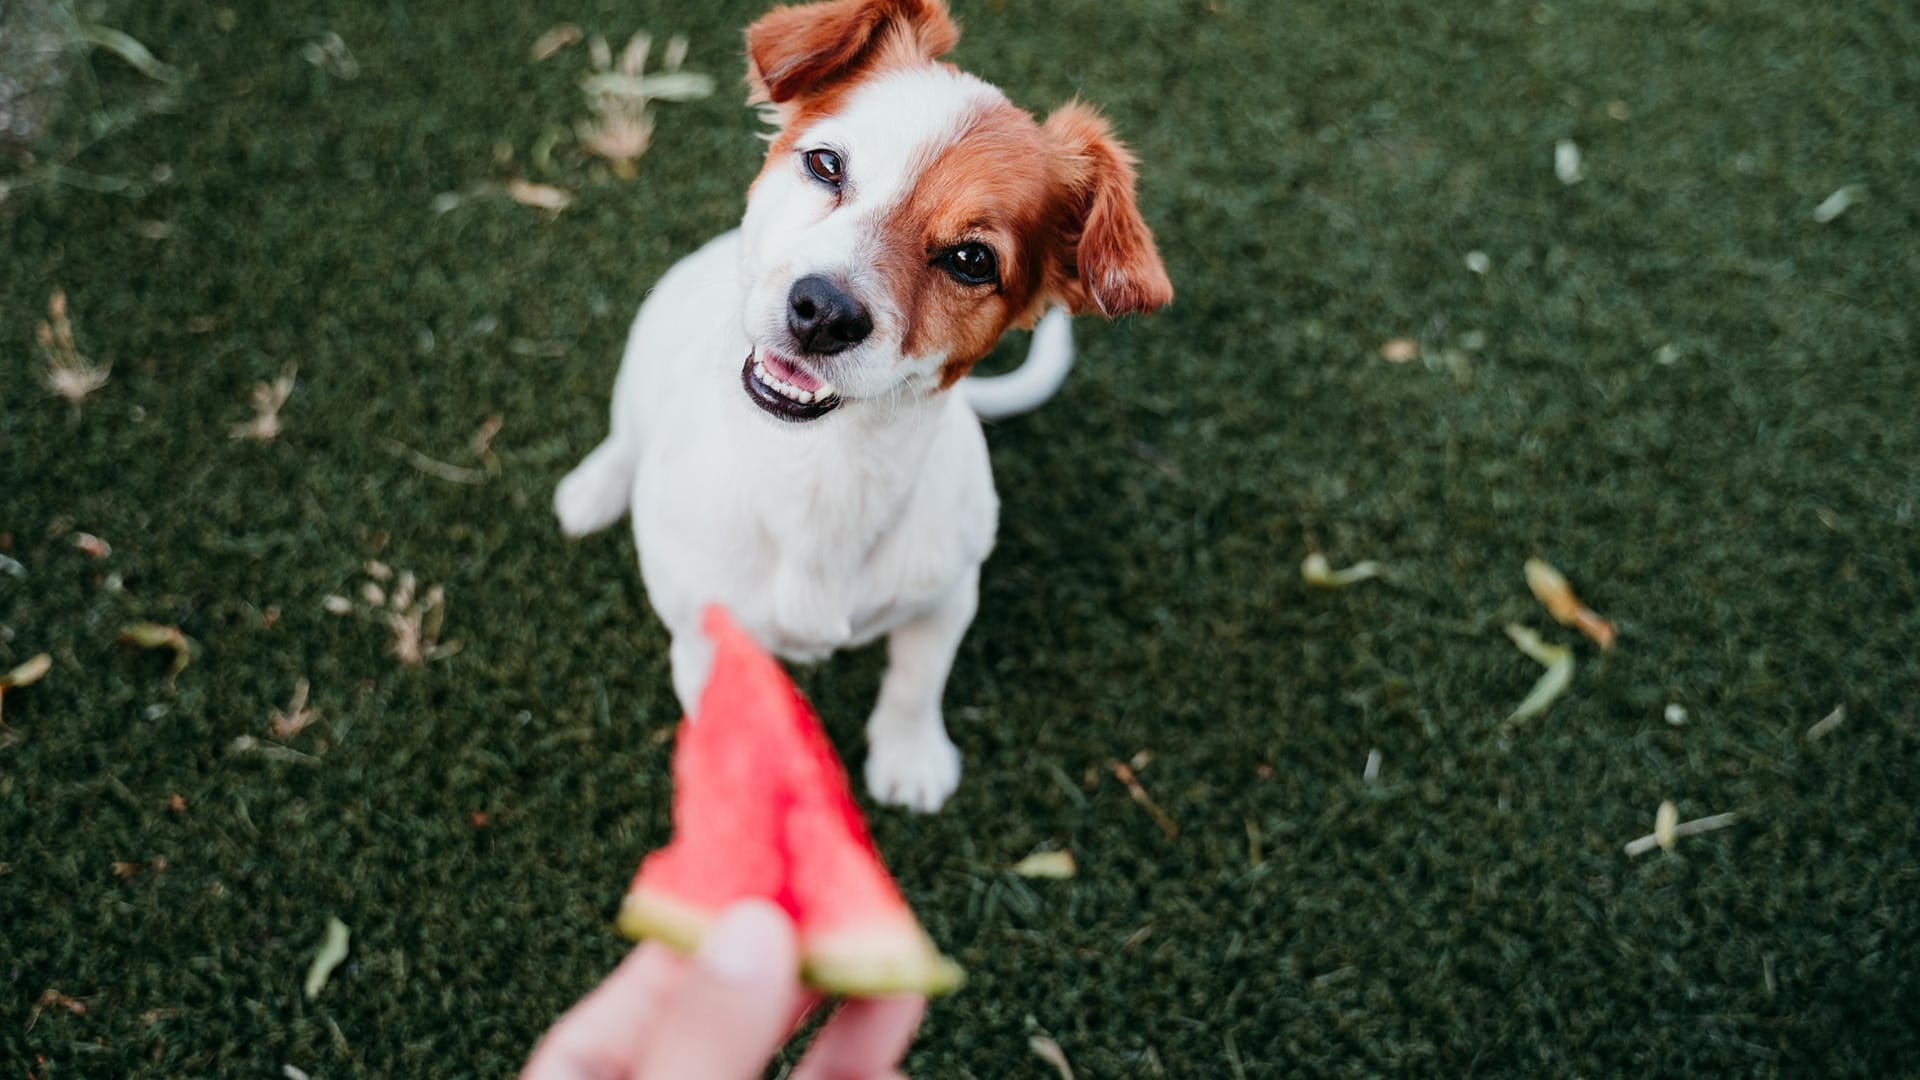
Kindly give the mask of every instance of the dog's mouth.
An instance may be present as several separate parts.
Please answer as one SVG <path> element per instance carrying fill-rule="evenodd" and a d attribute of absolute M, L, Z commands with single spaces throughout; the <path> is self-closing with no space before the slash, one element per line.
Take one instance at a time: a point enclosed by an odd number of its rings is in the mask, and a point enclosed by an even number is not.
<path fill-rule="evenodd" d="M 796 364 L 766 350 L 753 350 L 746 359 L 742 372 L 743 387 L 754 403 L 775 417 L 788 422 L 805 422 L 817 419 L 841 406 L 842 398 L 834 386 Z"/>

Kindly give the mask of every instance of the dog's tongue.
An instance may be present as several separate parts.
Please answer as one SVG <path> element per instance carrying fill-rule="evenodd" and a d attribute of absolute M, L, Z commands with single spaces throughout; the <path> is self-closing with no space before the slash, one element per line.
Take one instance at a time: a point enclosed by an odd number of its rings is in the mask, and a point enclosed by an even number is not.
<path fill-rule="evenodd" d="M 771 352 L 765 352 L 760 359 L 770 373 L 782 381 L 800 390 L 810 392 L 817 391 L 822 385 L 822 381 L 814 375 Z"/>

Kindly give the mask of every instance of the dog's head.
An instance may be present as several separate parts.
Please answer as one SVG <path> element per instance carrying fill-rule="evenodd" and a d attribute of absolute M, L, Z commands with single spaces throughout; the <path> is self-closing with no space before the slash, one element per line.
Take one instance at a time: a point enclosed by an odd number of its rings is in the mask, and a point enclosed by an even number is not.
<path fill-rule="evenodd" d="M 753 100 L 769 106 L 778 130 L 751 192 L 743 225 L 747 334 L 754 347 L 742 376 L 747 392 L 767 411 L 786 420 L 812 420 L 847 402 L 936 393 L 959 381 L 1011 325 L 1027 326 L 1053 303 L 1109 316 L 1154 310 L 1171 300 L 1172 288 L 1136 203 L 1133 160 L 1096 112 L 1076 101 L 1039 123 L 988 84 L 937 60 L 959 37 L 942 0 L 833 0 L 771 11 L 746 31 Z"/>

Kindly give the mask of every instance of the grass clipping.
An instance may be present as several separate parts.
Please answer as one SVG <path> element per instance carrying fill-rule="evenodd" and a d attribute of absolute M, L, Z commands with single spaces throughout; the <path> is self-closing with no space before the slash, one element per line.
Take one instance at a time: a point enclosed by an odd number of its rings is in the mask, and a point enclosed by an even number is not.
<path fill-rule="evenodd" d="M 1574 659 L 1570 648 L 1546 643 L 1531 629 L 1518 624 L 1508 624 L 1504 631 L 1519 649 L 1546 668 L 1527 696 L 1506 719 L 1509 726 L 1523 722 L 1546 711 L 1569 687 L 1574 671 Z"/>
<path fill-rule="evenodd" d="M 316 998 L 329 980 L 334 970 L 346 959 L 349 950 L 350 936 L 349 928 L 335 916 L 329 916 L 323 941 L 313 958 L 306 976 L 304 987 L 305 997 L 309 1000 Z"/>

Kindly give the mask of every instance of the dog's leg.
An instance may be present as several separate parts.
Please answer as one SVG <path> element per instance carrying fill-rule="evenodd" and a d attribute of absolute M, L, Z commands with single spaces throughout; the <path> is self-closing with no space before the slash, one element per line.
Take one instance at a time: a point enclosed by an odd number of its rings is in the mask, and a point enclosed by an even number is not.
<path fill-rule="evenodd" d="M 697 705 L 711 671 L 714 659 L 714 645 L 696 626 L 692 631 L 673 634 L 669 655 L 674 689 L 686 716 L 693 716 Z"/>
<path fill-rule="evenodd" d="M 639 454 L 638 441 L 630 436 L 623 438 L 616 430 L 561 481 L 555 492 L 553 507 L 564 533 L 571 537 L 585 536 L 611 525 L 627 511 L 632 495 Z"/>
<path fill-rule="evenodd" d="M 957 649 L 976 611 L 979 571 L 975 566 L 937 609 L 893 629 L 888 638 L 889 663 L 868 728 L 869 751 L 864 773 L 870 793 L 879 801 L 923 812 L 937 811 L 958 786 L 961 769 L 959 753 L 945 731 L 940 702 Z"/>

